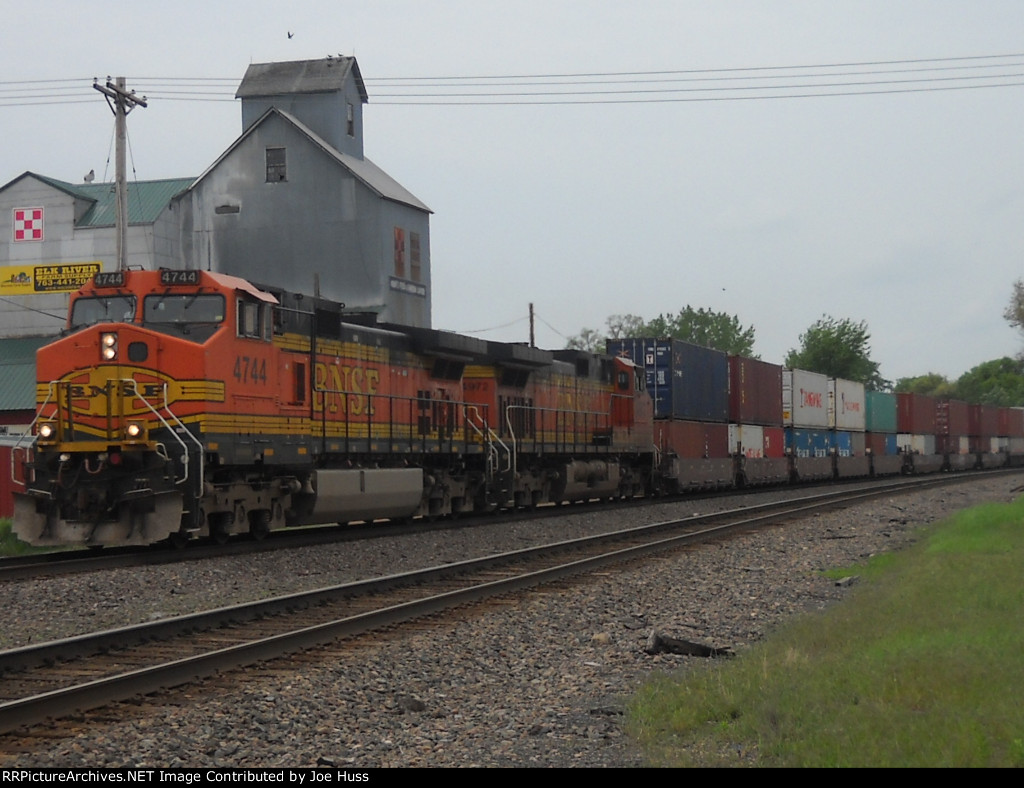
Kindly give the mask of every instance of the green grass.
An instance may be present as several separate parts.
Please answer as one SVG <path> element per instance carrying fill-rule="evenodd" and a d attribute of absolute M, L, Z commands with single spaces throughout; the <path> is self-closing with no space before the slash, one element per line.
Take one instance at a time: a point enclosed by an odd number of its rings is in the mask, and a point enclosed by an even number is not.
<path fill-rule="evenodd" d="M 12 524 L 10 518 L 0 518 L 0 557 L 20 555 L 32 552 L 45 552 L 45 549 L 39 548 L 33 548 L 29 545 L 17 539 L 12 532 Z"/>
<path fill-rule="evenodd" d="M 680 677 L 664 676 L 647 683 L 631 704 L 628 725 L 631 734 L 641 743 L 652 766 L 768 766 L 997 767 L 1024 766 L 1024 521 L 1024 498 L 1011 504 L 990 504 L 966 511 L 939 525 L 912 549 L 829 574 L 859 574 L 862 579 L 849 600 L 820 615 L 804 617 L 729 662 L 715 661 Z"/>

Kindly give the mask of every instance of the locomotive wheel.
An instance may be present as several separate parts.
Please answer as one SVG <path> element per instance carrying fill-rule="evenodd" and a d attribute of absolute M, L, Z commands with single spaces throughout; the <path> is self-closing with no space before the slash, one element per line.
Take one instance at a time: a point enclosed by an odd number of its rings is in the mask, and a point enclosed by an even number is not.
<path fill-rule="evenodd" d="M 270 509 L 261 509 L 248 512 L 250 536 L 256 541 L 261 541 L 266 538 L 270 531 L 271 513 Z"/>

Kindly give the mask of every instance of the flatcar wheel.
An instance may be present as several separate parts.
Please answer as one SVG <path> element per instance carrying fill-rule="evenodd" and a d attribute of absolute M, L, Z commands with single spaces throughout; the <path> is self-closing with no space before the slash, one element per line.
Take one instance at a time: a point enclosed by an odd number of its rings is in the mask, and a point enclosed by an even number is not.
<path fill-rule="evenodd" d="M 180 531 L 172 534 L 166 539 L 169 546 L 175 549 L 183 549 L 187 544 L 189 540 L 188 534 Z"/>
<path fill-rule="evenodd" d="M 268 509 L 250 511 L 248 515 L 250 536 L 256 541 L 261 541 L 266 538 L 270 531 L 271 511 Z"/>
<path fill-rule="evenodd" d="M 226 544 L 230 537 L 229 526 L 232 521 L 232 517 L 231 513 L 217 513 L 210 516 L 210 535 L 214 542 L 219 545 Z"/>

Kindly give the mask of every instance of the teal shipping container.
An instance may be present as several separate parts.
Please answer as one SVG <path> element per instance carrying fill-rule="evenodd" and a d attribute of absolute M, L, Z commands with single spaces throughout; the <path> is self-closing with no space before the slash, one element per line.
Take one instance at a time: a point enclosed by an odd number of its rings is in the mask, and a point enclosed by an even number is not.
<path fill-rule="evenodd" d="M 866 428 L 867 432 L 892 433 L 897 433 L 897 396 L 892 393 L 866 391 Z"/>

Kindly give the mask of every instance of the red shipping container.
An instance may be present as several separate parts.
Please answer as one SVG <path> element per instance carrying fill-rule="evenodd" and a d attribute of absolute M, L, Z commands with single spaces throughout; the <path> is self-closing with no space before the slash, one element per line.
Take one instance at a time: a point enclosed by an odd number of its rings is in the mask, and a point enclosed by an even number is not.
<path fill-rule="evenodd" d="M 936 431 L 936 400 L 930 396 L 911 393 L 897 393 L 897 432 L 902 433 L 935 435 Z"/>
<path fill-rule="evenodd" d="M 965 436 L 969 434 L 969 407 L 967 402 L 958 400 L 939 400 L 936 407 L 936 434 L 946 436 Z"/>
<path fill-rule="evenodd" d="M 781 458 L 785 457 L 785 430 L 781 427 L 765 427 L 764 432 L 764 456 L 768 458 Z"/>
<path fill-rule="evenodd" d="M 782 426 L 782 366 L 740 356 L 729 356 L 729 419 L 732 423 L 771 426 Z"/>
<path fill-rule="evenodd" d="M 969 410 L 969 426 L 968 435 L 984 438 L 997 437 L 999 433 L 999 407 L 990 405 L 970 405 Z M 987 449 L 979 449 L 984 451 Z"/>
<path fill-rule="evenodd" d="M 727 424 L 673 420 L 660 420 L 655 423 L 655 441 L 666 451 L 675 452 L 679 457 L 691 459 L 698 458 L 708 458 L 721 459 L 730 457 L 728 444 L 729 438 Z"/>
<path fill-rule="evenodd" d="M 1013 437 L 1024 437 L 1024 408 L 1007 407 L 999 409 L 999 432 L 1000 436 Z"/>

